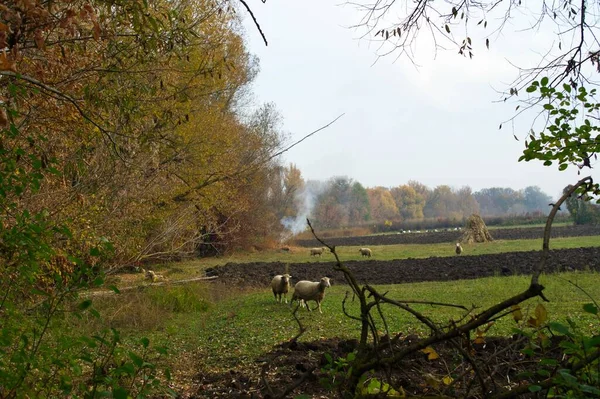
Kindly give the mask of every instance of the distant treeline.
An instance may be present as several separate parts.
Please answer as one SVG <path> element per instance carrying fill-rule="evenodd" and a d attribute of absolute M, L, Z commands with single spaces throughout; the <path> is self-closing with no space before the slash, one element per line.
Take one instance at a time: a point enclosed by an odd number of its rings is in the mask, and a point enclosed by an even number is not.
<path fill-rule="evenodd" d="M 361 225 L 382 226 L 382 230 L 401 225 L 418 229 L 453 227 L 462 224 L 463 220 L 474 213 L 482 215 L 493 224 L 505 224 L 508 217 L 522 216 L 534 223 L 543 222 L 549 211 L 552 198 L 535 185 L 521 190 L 498 187 L 487 188 L 474 192 L 468 185 L 457 189 L 446 185 L 441 185 L 432 189 L 417 181 L 410 181 L 406 184 L 390 188 L 384 187 L 365 188 L 362 184 L 347 177 L 335 177 L 326 182 L 316 181 L 307 181 L 297 193 L 296 202 L 296 215 L 289 215 L 287 222 L 292 227 L 294 221 L 305 224 L 304 216 L 310 218 L 318 228 L 327 229 Z"/>

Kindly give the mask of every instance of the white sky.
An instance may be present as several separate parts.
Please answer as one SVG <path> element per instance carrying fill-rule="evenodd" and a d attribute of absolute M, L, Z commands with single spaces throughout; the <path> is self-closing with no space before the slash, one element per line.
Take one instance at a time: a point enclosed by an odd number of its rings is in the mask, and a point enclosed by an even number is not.
<path fill-rule="evenodd" d="M 392 187 L 416 180 L 432 188 L 443 183 L 458 188 L 468 185 L 475 191 L 489 187 L 510 187 L 517 190 L 534 184 L 553 197 L 557 197 L 565 186 L 591 173 L 587 171 L 579 177 L 575 167 L 560 173 L 556 166 L 544 167 L 540 161 L 517 162 L 525 145 L 515 140 L 510 123 L 498 130 L 499 124 L 512 116 L 516 104 L 493 103 L 501 97 L 496 90 L 506 89 L 518 72 L 506 59 L 521 66 L 533 66 L 540 54 L 555 38 L 549 33 L 529 32 L 514 34 L 516 27 L 507 26 L 501 37 L 491 36 L 489 52 L 483 43 L 475 43 L 474 59 L 462 58 L 454 47 L 436 56 L 424 40 L 417 53 L 418 69 L 406 58 L 397 59 L 395 55 L 382 58 L 375 64 L 377 45 L 358 39 L 360 33 L 347 27 L 358 22 L 361 16 L 349 6 L 336 6 L 340 0 L 305 0 L 301 1 L 254 1 L 249 3 L 269 42 L 266 47 L 249 17 L 245 18 L 246 34 L 249 51 L 260 58 L 261 70 L 253 87 L 258 102 L 274 102 L 284 118 L 284 127 L 293 142 L 344 113 L 343 117 L 333 125 L 311 137 L 284 155 L 285 163 L 296 163 L 305 179 L 325 180 L 335 176 L 348 176 L 368 187 L 379 186 Z M 522 118 L 513 133 L 524 139 L 531 126 L 531 118 Z"/>

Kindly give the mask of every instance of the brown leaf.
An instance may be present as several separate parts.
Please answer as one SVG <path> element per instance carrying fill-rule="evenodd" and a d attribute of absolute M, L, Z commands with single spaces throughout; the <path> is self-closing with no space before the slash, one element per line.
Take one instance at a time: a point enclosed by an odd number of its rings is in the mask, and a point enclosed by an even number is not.
<path fill-rule="evenodd" d="M 527 322 L 527 325 L 531 327 L 537 327 L 539 326 L 538 321 L 536 318 L 532 317 L 530 317 Z"/>
<path fill-rule="evenodd" d="M 36 45 L 38 49 L 44 50 L 45 48 L 45 39 L 44 39 L 42 31 L 40 29 L 36 29 L 34 33 L 34 40 Z"/>
<path fill-rule="evenodd" d="M 7 116 L 6 111 L 4 108 L 0 108 L 0 127 L 6 127 L 8 124 L 8 120 Z"/>
<path fill-rule="evenodd" d="M 1 52 L 0 55 L 0 70 L 10 71 L 15 72 L 17 72 L 16 68 L 16 64 L 9 53 L 5 52 Z"/>
<path fill-rule="evenodd" d="M 95 40 L 99 40 L 101 35 L 101 29 L 99 24 L 95 19 L 93 22 L 93 36 Z"/>

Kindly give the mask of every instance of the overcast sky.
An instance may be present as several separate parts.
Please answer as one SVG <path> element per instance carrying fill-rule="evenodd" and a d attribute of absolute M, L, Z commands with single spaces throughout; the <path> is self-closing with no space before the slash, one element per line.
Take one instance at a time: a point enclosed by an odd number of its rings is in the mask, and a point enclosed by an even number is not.
<path fill-rule="evenodd" d="M 579 180 L 575 167 L 559 173 L 556 166 L 544 167 L 540 161 L 518 162 L 524 146 L 523 141 L 531 125 L 531 118 L 521 118 L 513 131 L 522 141 L 515 141 L 510 123 L 498 129 L 499 124 L 513 116 L 516 103 L 498 103 L 500 94 L 517 75 L 517 70 L 508 61 L 524 66 L 533 66 L 546 46 L 554 40 L 551 29 L 544 32 L 515 32 L 518 27 L 508 25 L 501 36 L 490 36 L 490 50 L 486 49 L 481 34 L 472 61 L 459 55 L 456 48 L 435 54 L 424 38 L 417 52 L 418 68 L 410 60 L 393 55 L 376 60 L 377 46 L 367 40 L 359 40 L 360 32 L 347 28 L 358 22 L 361 15 L 350 6 L 338 6 L 340 0 L 304 0 L 300 1 L 253 1 L 249 3 L 268 40 L 267 47 L 249 18 L 245 18 L 246 34 L 249 51 L 260 58 L 260 72 L 253 87 L 256 99 L 261 102 L 274 102 L 283 116 L 284 130 L 289 133 L 291 143 L 343 114 L 336 123 L 297 146 L 284 155 L 284 162 L 298 165 L 304 178 L 326 180 L 335 176 L 347 176 L 369 187 L 379 186 L 392 187 L 416 180 L 432 188 L 444 184 L 457 188 L 468 185 L 475 191 L 489 187 L 510 187 L 518 190 L 535 184 L 552 197 L 557 197 L 564 186 Z"/>

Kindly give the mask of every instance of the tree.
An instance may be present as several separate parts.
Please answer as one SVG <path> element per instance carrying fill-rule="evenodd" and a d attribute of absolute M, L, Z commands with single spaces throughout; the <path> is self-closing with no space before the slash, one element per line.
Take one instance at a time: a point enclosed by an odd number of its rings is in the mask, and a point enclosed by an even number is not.
<path fill-rule="evenodd" d="M 456 211 L 457 207 L 457 200 L 456 196 L 450 187 L 446 185 L 440 185 L 434 189 L 426 203 L 424 210 L 425 217 L 435 218 L 440 217 L 460 218 L 463 215 L 459 215 Z"/>
<path fill-rule="evenodd" d="M 600 206 L 591 203 L 591 198 L 585 194 L 581 196 L 571 196 L 565 201 L 568 210 L 575 224 L 581 225 L 586 224 L 600 224 Z M 566 192 L 571 189 L 572 186 L 567 186 L 563 191 Z"/>
<path fill-rule="evenodd" d="M 483 189 L 473 194 L 479 205 L 482 215 L 493 216 L 504 215 L 509 214 L 510 209 L 517 204 L 521 202 L 521 198 L 518 192 L 511 188 L 492 187 L 490 188 Z"/>
<path fill-rule="evenodd" d="M 527 212 L 543 212 L 547 210 L 552 202 L 552 198 L 541 190 L 538 186 L 527 186 L 523 191 L 522 198 L 523 196 L 523 203 Z"/>
<path fill-rule="evenodd" d="M 0 173 L 0 287 L 3 293 L 0 314 L 2 328 L 0 384 L 3 396 L 36 396 L 42 391 L 47 397 L 90 395 L 150 396 L 157 377 L 153 371 L 139 383 L 133 378 L 127 382 L 125 374 L 137 375 L 139 367 L 154 368 L 147 360 L 148 339 L 141 340 L 144 354 L 118 360 L 121 372 L 103 367 L 116 361 L 115 353 L 121 342 L 116 329 L 93 337 L 73 337 L 73 333 L 47 334 L 54 319 L 94 311 L 90 299 L 78 300 L 77 293 L 103 284 L 104 272 L 136 261 L 178 258 L 191 255 L 214 237 L 232 242 L 252 235 L 253 230 L 271 233 L 278 224 L 271 212 L 261 219 L 253 209 L 267 210 L 269 179 L 282 138 L 272 105 L 263 107 L 255 118 L 247 118 L 238 106 L 257 70 L 256 60 L 248 54 L 238 30 L 238 18 L 223 1 L 77 1 L 10 1 L 0 4 L 0 159 L 2 166 Z"/>
<path fill-rule="evenodd" d="M 401 216 L 403 220 L 420 219 L 424 218 L 423 210 L 425 203 L 425 199 L 422 194 L 418 193 L 411 185 L 403 185 L 401 186 L 395 187 L 390 190 L 392 196 L 395 202 Z"/>
<path fill-rule="evenodd" d="M 372 219 L 379 222 L 383 222 L 389 220 L 397 220 L 399 216 L 398 209 L 390 191 L 384 187 L 376 187 L 367 189 Z"/>
<path fill-rule="evenodd" d="M 457 201 L 457 205 L 458 209 L 462 216 L 462 218 L 467 218 L 469 214 L 479 214 L 479 205 L 473 195 L 471 188 L 468 186 L 464 186 L 456 191 Z"/>
<path fill-rule="evenodd" d="M 371 209 L 369 200 L 368 191 L 360 182 L 353 182 L 351 192 L 348 204 L 349 222 L 353 224 L 359 224 L 371 219 Z"/>

